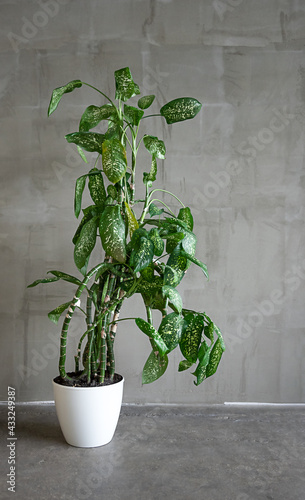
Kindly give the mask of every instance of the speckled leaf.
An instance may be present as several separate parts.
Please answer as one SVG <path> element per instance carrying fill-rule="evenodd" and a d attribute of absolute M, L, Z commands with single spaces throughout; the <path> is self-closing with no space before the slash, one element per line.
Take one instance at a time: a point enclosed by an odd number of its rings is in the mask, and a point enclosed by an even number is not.
<path fill-rule="evenodd" d="M 154 254 L 154 246 L 152 241 L 145 237 L 141 237 L 139 247 L 135 248 L 132 252 L 130 258 L 130 265 L 134 268 L 134 272 L 138 272 L 142 270 L 148 266 L 152 261 Z"/>
<path fill-rule="evenodd" d="M 52 94 L 48 110 L 48 116 L 49 116 L 54 112 L 58 105 L 63 95 L 66 93 L 72 92 L 75 88 L 79 88 L 83 85 L 82 84 L 81 80 L 73 80 L 67 84 L 58 88 L 54 89 Z"/>
<path fill-rule="evenodd" d="M 105 139 L 105 135 L 93 132 L 75 132 L 65 136 L 68 143 L 73 143 L 89 152 L 95 152 L 102 153 L 102 144 Z"/>
<path fill-rule="evenodd" d="M 146 95 L 148 96 L 144 96 L 138 100 L 138 107 L 143 110 L 149 108 L 153 102 L 155 98 L 155 95 Z"/>
<path fill-rule="evenodd" d="M 27 288 L 29 288 L 37 286 L 38 284 L 49 283 L 55 282 L 59 280 L 61 278 L 57 277 L 53 277 L 51 278 L 47 278 L 35 280 L 34 282 L 27 286 Z"/>
<path fill-rule="evenodd" d="M 144 113 L 144 111 L 138 109 L 138 108 L 124 104 L 124 115 L 128 122 L 133 126 L 138 126 L 142 117 L 143 117 Z"/>
<path fill-rule="evenodd" d="M 71 303 L 71 302 L 72 301 L 68 302 L 59 306 L 50 312 L 48 314 L 48 318 L 53 322 L 56 324 L 57 324 L 62 313 L 67 309 L 68 309 Z"/>
<path fill-rule="evenodd" d="M 166 285 L 162 287 L 162 291 L 163 295 L 169 299 L 169 303 L 171 307 L 175 312 L 179 314 L 182 312 L 182 308 L 183 304 L 182 299 L 178 291 L 174 288 L 168 285 Z"/>
<path fill-rule="evenodd" d="M 170 254 L 177 246 L 180 241 L 184 239 L 184 235 L 185 236 L 183 232 L 179 231 L 171 234 L 169 234 L 165 237 L 166 239 L 166 252 Z"/>
<path fill-rule="evenodd" d="M 176 348 L 179 343 L 181 336 L 184 320 L 183 316 L 174 312 L 169 314 L 163 318 L 158 331 L 168 348 L 169 352 Z"/>
<path fill-rule="evenodd" d="M 201 109 L 202 105 L 197 99 L 189 97 L 183 97 L 171 101 L 163 106 L 160 111 L 161 115 L 165 118 L 167 123 L 170 124 L 194 118 Z"/>
<path fill-rule="evenodd" d="M 156 228 L 154 228 L 149 231 L 148 238 L 153 242 L 154 248 L 154 255 L 158 257 L 160 257 L 162 254 L 164 250 L 164 242 Z"/>
<path fill-rule="evenodd" d="M 125 200 L 125 205 L 126 213 L 128 221 L 128 225 L 130 237 L 131 237 L 135 230 L 139 228 L 139 225 L 137 220 L 129 204 Z"/>
<path fill-rule="evenodd" d="M 225 351 L 225 345 L 222 334 L 218 327 L 214 324 L 214 329 L 218 337 L 219 341 L 220 344 L 223 351 Z"/>
<path fill-rule="evenodd" d="M 220 362 L 223 352 L 223 350 L 220 339 L 218 338 L 213 347 L 210 355 L 209 362 L 209 363 L 206 370 L 206 376 L 207 378 L 213 375 L 216 371 Z"/>
<path fill-rule="evenodd" d="M 181 372 L 186 370 L 190 368 L 193 364 L 192 362 L 186 360 L 182 360 L 179 364 L 178 371 Z"/>
<path fill-rule="evenodd" d="M 166 354 L 161 357 L 158 351 L 157 355 L 153 350 L 150 355 L 145 364 L 142 375 L 142 383 L 145 384 L 152 383 L 163 375 L 168 365 L 168 358 Z"/>
<path fill-rule="evenodd" d="M 152 157 L 152 159 L 151 168 L 149 173 L 145 172 L 143 174 L 143 183 L 148 184 L 149 188 L 156 179 L 157 173 L 157 162 L 155 157 Z M 149 207 L 149 211 L 150 211 L 152 206 L 153 206 L 157 208 L 152 202 Z M 158 213 L 162 213 L 165 210 L 161 209 L 156 209 L 160 212 Z M 151 216 L 152 216 L 150 212 L 149 212 Z"/>
<path fill-rule="evenodd" d="M 81 229 L 80 235 L 75 245 L 74 252 L 74 260 L 77 267 L 80 271 L 85 266 L 88 260 L 95 245 L 96 241 L 97 234 L 98 218 L 94 217 L 87 222 Z"/>
<path fill-rule="evenodd" d="M 201 337 L 204 326 L 204 322 L 202 317 L 190 314 L 185 317 L 186 327 L 182 333 L 180 343 L 180 349 L 184 357 L 189 361 L 193 363 L 197 362 L 198 351 L 201 340 Z"/>
<path fill-rule="evenodd" d="M 143 137 L 143 141 L 144 145 L 151 155 L 156 158 L 165 159 L 166 148 L 164 142 L 156 137 L 154 136 L 146 135 Z"/>
<path fill-rule="evenodd" d="M 86 175 L 79 177 L 76 181 L 75 187 L 74 208 L 74 212 L 77 219 L 79 215 L 80 214 L 82 201 L 82 197 L 86 182 L 87 175 Z"/>
<path fill-rule="evenodd" d="M 136 318 L 135 321 L 139 329 L 150 338 L 153 339 L 154 343 L 160 354 L 162 356 L 168 352 L 168 351 L 167 347 L 162 338 L 156 329 L 150 324 L 141 318 Z"/>
<path fill-rule="evenodd" d="M 115 115 L 116 109 L 110 104 L 106 104 L 100 107 L 92 105 L 87 107 L 81 118 L 79 126 L 79 131 L 88 131 L 96 126 L 103 120 L 109 119 L 110 117 Z"/>
<path fill-rule="evenodd" d="M 48 273 L 52 274 L 60 279 L 64 280 L 65 281 L 70 282 L 77 285 L 77 286 L 81 285 L 81 281 L 77 278 L 69 274 L 61 272 L 62 271 L 53 270 L 52 271 L 48 271 Z"/>
<path fill-rule="evenodd" d="M 191 213 L 191 211 L 189 207 L 184 207 L 180 209 L 177 219 L 184 221 L 191 232 L 193 229 L 194 222 L 193 221 L 193 217 Z"/>
<path fill-rule="evenodd" d="M 89 180 L 88 184 L 90 195 L 93 201 L 97 206 L 102 207 L 104 206 L 106 198 L 106 194 L 103 177 L 102 172 L 96 168 L 92 168 L 89 173 Z"/>
<path fill-rule="evenodd" d="M 115 77 L 116 89 L 115 98 L 121 100 L 125 102 L 130 98 L 135 95 L 139 93 L 138 87 L 133 80 L 129 67 L 126 67 L 119 70 L 115 71 Z"/>
<path fill-rule="evenodd" d="M 92 205 L 82 210 L 83 211 L 84 215 L 73 237 L 72 241 L 74 245 L 75 245 L 80 235 L 83 226 L 91 219 L 95 216 L 100 214 L 99 209 L 96 205 Z"/>
<path fill-rule="evenodd" d="M 161 215 L 164 211 L 164 209 L 162 208 L 156 207 L 158 206 L 153 203 L 150 203 L 149 208 L 149 213 L 150 217 L 152 217 Z M 145 172 L 144 175 L 145 177 Z"/>
<path fill-rule="evenodd" d="M 177 286 L 182 279 L 186 271 L 187 267 L 187 258 L 181 254 L 181 244 L 180 242 L 173 251 L 170 256 L 167 262 L 167 265 L 165 269 L 164 278 L 164 284 L 172 286 Z"/>
<path fill-rule="evenodd" d="M 99 229 L 102 243 L 105 253 L 120 263 L 124 263 L 126 259 L 125 225 L 121 213 L 119 205 L 109 205 L 104 210 L 100 218 Z"/>
<path fill-rule="evenodd" d="M 213 343 L 214 341 L 214 334 L 213 336 L 214 328 L 214 323 L 212 322 L 211 321 L 208 325 L 204 326 L 204 333 L 207 338 Z"/>
<path fill-rule="evenodd" d="M 209 347 L 205 341 L 203 341 L 200 347 L 198 355 L 199 362 L 194 373 L 192 373 L 196 376 L 197 380 L 193 383 L 197 386 L 203 382 L 207 377 L 207 368 L 210 358 L 211 350 L 211 346 Z"/>
<path fill-rule="evenodd" d="M 206 265 L 202 262 L 193 256 L 186 252 L 182 250 L 181 253 L 182 256 L 185 257 L 191 262 L 195 264 L 200 267 L 207 278 L 208 279 L 209 279 L 208 270 Z"/>
<path fill-rule="evenodd" d="M 104 141 L 102 147 L 102 159 L 103 169 L 106 175 L 110 182 L 114 184 L 118 182 L 124 176 L 126 172 L 127 164 L 126 152 L 124 147 L 118 139 L 114 138 L 112 139 Z"/>

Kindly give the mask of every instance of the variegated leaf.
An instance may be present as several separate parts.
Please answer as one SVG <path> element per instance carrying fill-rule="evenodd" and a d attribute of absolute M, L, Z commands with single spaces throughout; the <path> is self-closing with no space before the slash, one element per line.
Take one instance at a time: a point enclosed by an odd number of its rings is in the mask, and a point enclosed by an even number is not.
<path fill-rule="evenodd" d="M 152 351 L 144 366 L 142 376 L 142 383 L 145 384 L 151 383 L 155 381 L 163 375 L 167 368 L 168 364 L 168 358 L 166 354 L 161 357 L 159 352 L 157 353 Z"/>
<path fill-rule="evenodd" d="M 144 110 L 149 108 L 153 102 L 155 98 L 155 95 L 146 95 L 148 96 L 144 96 L 138 100 L 138 106 L 139 108 Z"/>
<path fill-rule="evenodd" d="M 126 172 L 127 164 L 126 152 L 124 147 L 118 139 L 114 138 L 112 139 L 104 141 L 102 147 L 102 159 L 103 169 L 106 175 L 110 182 L 114 184 L 118 182 L 124 176 Z"/>
<path fill-rule="evenodd" d="M 161 115 L 165 118 L 167 123 L 170 124 L 194 118 L 201 109 L 202 105 L 197 99 L 189 97 L 183 97 L 171 101 L 163 106 L 160 111 Z"/>
<path fill-rule="evenodd" d="M 102 144 L 105 139 L 105 135 L 93 132 L 75 132 L 65 136 L 68 143 L 73 143 L 89 152 L 95 152 L 102 153 Z"/>
<path fill-rule="evenodd" d="M 179 343 L 181 336 L 184 320 L 183 316 L 174 312 L 169 314 L 163 318 L 158 331 L 168 348 L 169 352 L 176 348 Z"/>
<path fill-rule="evenodd" d="M 124 263 L 126 259 L 126 250 L 125 225 L 121 214 L 120 205 L 110 205 L 105 207 L 100 219 L 99 228 L 101 240 L 105 253 L 120 263 Z"/>
<path fill-rule="evenodd" d="M 52 94 L 48 110 L 48 116 L 50 116 L 56 109 L 63 95 L 66 93 L 72 92 L 75 88 L 79 88 L 83 85 L 82 84 L 81 80 L 73 80 L 67 84 L 58 88 L 54 89 Z"/>

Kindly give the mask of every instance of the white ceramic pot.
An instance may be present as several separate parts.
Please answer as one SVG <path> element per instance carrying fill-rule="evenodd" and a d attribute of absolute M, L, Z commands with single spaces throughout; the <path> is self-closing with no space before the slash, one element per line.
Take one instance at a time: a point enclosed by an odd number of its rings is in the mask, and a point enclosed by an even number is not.
<path fill-rule="evenodd" d="M 68 444 L 78 447 L 96 447 L 104 445 L 108 443 L 112 440 L 118 421 L 122 402 L 124 380 L 123 376 L 121 380 L 113 384 L 97 387 L 71 387 L 58 384 L 53 379 L 53 389 L 57 416 L 64 436 Z"/>

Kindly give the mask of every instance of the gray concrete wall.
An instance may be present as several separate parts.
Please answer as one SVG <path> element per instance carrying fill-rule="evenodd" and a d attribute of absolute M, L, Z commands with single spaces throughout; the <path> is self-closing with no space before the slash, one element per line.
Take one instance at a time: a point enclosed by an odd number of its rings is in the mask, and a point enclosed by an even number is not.
<path fill-rule="evenodd" d="M 60 283 L 27 290 L 26 285 L 53 268 L 74 273 L 72 237 L 77 224 L 72 211 L 74 181 L 84 170 L 73 148 L 67 145 L 63 135 L 76 130 L 79 116 L 87 105 L 102 103 L 88 88 L 66 96 L 58 111 L 48 120 L 46 112 L 52 89 L 78 77 L 112 93 L 114 70 L 128 65 L 144 93 L 157 93 L 157 105 L 186 94 L 196 97 L 203 103 L 203 110 L 196 120 L 167 128 L 154 119 L 148 131 L 166 140 L 167 158 L 159 178 L 159 186 L 180 194 L 193 211 L 198 239 L 198 255 L 209 265 L 210 283 L 193 267 L 179 289 L 188 306 L 205 310 L 224 332 L 227 349 L 217 374 L 196 389 L 192 374 L 178 374 L 179 353 L 172 354 L 167 374 L 151 386 L 141 386 L 141 371 L 149 351 L 147 340 L 129 321 L 121 324 L 117 346 L 117 369 L 126 377 L 125 402 L 187 403 L 196 404 L 229 401 L 304 402 L 305 378 L 304 296 L 305 266 L 304 243 L 304 166 L 305 70 L 304 47 L 305 3 L 300 0 L 233 0 L 213 1 L 155 0 L 63 1 L 1 0 L 0 72 L 1 76 L 1 197 L 0 201 L 1 323 L 1 399 L 5 400 L 8 384 L 16 387 L 19 401 L 52 400 L 51 379 L 56 376 L 59 329 L 45 317 L 51 309 L 71 298 L 71 287 Z M 123 313 L 129 316 L 141 312 L 142 304 L 133 298 L 129 310 L 125 304 Z M 74 346 L 79 319 L 72 329 L 71 346 Z"/>

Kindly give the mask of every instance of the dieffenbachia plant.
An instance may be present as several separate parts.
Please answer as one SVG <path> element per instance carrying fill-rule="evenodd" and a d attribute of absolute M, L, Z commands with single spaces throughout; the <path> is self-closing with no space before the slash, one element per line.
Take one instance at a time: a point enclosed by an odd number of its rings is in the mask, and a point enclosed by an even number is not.
<path fill-rule="evenodd" d="M 35 281 L 30 286 L 64 280 L 77 286 L 73 299 L 51 311 L 48 316 L 55 324 L 66 310 L 60 341 L 59 373 L 62 381 L 76 385 L 79 378 L 89 386 L 104 383 L 105 377 L 113 379 L 115 372 L 114 343 L 122 302 L 137 293 L 143 298 L 145 318 L 133 318 L 137 326 L 148 338 L 152 349 L 143 369 L 142 382 L 147 383 L 155 381 L 164 373 L 168 365 L 168 354 L 178 346 L 184 358 L 177 369 L 181 372 L 194 366 L 195 384 L 199 385 L 202 381 L 215 373 L 225 348 L 221 332 L 207 315 L 184 307 L 177 287 L 191 264 L 197 265 L 208 279 L 207 266 L 195 257 L 196 237 L 193 231 L 193 219 L 190 208 L 185 206 L 179 198 L 167 190 L 152 187 L 156 179 L 158 162 L 165 159 L 166 148 L 163 140 L 151 135 L 139 136 L 140 126 L 143 120 L 151 116 L 160 116 L 168 125 L 194 118 L 203 106 L 198 100 L 190 97 L 182 97 L 166 103 L 157 114 L 144 114 L 155 100 L 155 95 L 146 95 L 137 99 L 137 105 L 125 104 L 128 100 L 140 94 L 139 87 L 134 81 L 128 67 L 115 71 L 115 100 L 111 99 L 99 90 L 80 80 L 74 80 L 53 91 L 48 112 L 49 116 L 55 111 L 63 95 L 86 85 L 96 90 L 107 102 L 101 106 L 93 104 L 86 108 L 80 120 L 79 131 L 66 135 L 66 141 L 75 144 L 82 159 L 87 163 L 86 152 L 93 153 L 94 157 L 90 170 L 76 179 L 74 206 L 76 218 L 83 214 L 73 239 L 75 264 L 83 278 L 78 278 L 59 271 L 49 271 L 51 277 Z M 80 339 L 75 359 L 75 371 L 72 375 L 66 372 L 66 349 L 69 327 L 75 309 L 81 310 L 85 314 L 86 328 Z M 145 148 L 151 159 L 150 171 L 143 173 L 145 196 L 136 200 L 136 168 L 137 156 L 140 146 Z M 100 245 L 101 262 L 88 271 L 90 258 L 97 241 Z M 181 207 L 176 216 L 168 205 L 159 199 L 161 192 L 163 198 L 172 197 Z M 87 182 L 92 204 L 82 209 L 82 195 Z M 158 329 L 153 324 L 153 310 L 160 310 L 162 318 Z M 81 308 L 81 297 L 86 293 L 86 305 Z M 95 130 L 101 126 L 103 132 Z"/>

